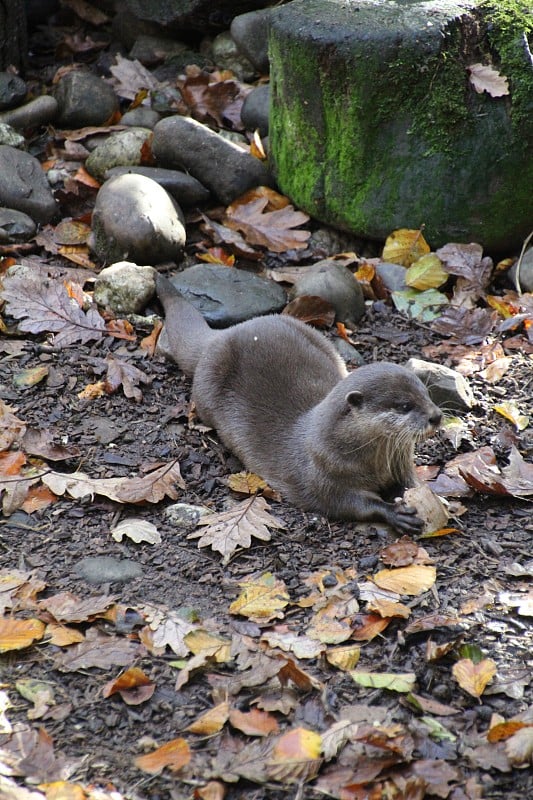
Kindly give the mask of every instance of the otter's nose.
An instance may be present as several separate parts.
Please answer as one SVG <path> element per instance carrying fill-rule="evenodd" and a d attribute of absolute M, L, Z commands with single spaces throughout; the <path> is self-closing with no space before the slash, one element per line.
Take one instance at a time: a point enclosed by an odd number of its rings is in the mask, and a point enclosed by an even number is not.
<path fill-rule="evenodd" d="M 440 427 L 443 417 L 443 415 L 439 408 L 435 410 L 435 411 L 429 418 L 430 424 L 436 428 Z"/>

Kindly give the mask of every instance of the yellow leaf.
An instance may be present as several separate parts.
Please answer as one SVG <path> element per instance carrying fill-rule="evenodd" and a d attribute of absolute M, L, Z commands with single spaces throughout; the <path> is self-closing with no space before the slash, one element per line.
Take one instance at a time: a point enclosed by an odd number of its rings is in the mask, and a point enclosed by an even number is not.
<path fill-rule="evenodd" d="M 442 262 L 435 253 L 430 253 L 421 257 L 411 266 L 407 270 L 405 277 L 405 281 L 408 286 L 421 290 L 425 290 L 442 286 L 449 279 L 449 273 L 443 269 Z"/>
<path fill-rule="evenodd" d="M 331 665 L 343 671 L 349 671 L 353 670 L 359 661 L 360 653 L 360 647 L 356 645 L 348 645 L 334 648 L 332 648 L 326 651 L 326 659 Z"/>
<path fill-rule="evenodd" d="M 398 229 L 388 236 L 383 250 L 382 257 L 383 261 L 400 264 L 408 268 L 421 257 L 430 252 L 430 248 L 424 238 L 420 230 Z"/>
<path fill-rule="evenodd" d="M 44 792 L 47 800 L 86 800 L 87 794 L 81 785 L 63 781 L 56 781 L 54 782 L 40 784 L 37 788 Z"/>
<path fill-rule="evenodd" d="M 184 638 L 184 642 L 193 654 L 205 653 L 208 657 L 213 657 L 217 663 L 225 663 L 231 660 L 231 641 L 222 637 L 208 632 L 202 629 L 197 629 L 187 634 Z"/>
<path fill-rule="evenodd" d="M 212 708 L 201 715 L 185 729 L 192 733 L 209 736 L 219 732 L 223 728 L 229 717 L 229 702 L 223 702 Z"/>
<path fill-rule="evenodd" d="M 259 476 L 254 473 L 244 472 L 231 474 L 227 480 L 227 485 L 231 490 L 241 494 L 252 495 L 267 488 L 268 484 Z"/>
<path fill-rule="evenodd" d="M 240 584 L 243 590 L 239 596 L 230 606 L 230 613 L 237 614 L 250 618 L 263 620 L 282 616 L 281 610 L 286 607 L 290 599 L 284 583 L 278 580 L 270 573 L 266 573 L 255 581 L 244 582 Z"/>
<path fill-rule="evenodd" d="M 436 568 L 432 566 L 415 565 L 393 569 L 384 569 L 374 575 L 373 578 L 374 583 L 381 588 L 401 594 L 413 596 L 417 596 L 431 588 L 434 584 L 436 579 Z"/>
<path fill-rule="evenodd" d="M 487 685 L 496 673 L 497 669 L 495 662 L 491 659 L 484 659 L 476 664 L 470 659 L 462 659 L 453 666 L 452 672 L 455 679 L 463 690 L 475 697 L 480 697 Z"/>
<path fill-rule="evenodd" d="M 494 410 L 501 415 L 513 423 L 519 431 L 523 430 L 528 427 L 529 421 L 529 417 L 521 414 L 515 403 L 511 401 L 504 401 L 494 407 Z"/>

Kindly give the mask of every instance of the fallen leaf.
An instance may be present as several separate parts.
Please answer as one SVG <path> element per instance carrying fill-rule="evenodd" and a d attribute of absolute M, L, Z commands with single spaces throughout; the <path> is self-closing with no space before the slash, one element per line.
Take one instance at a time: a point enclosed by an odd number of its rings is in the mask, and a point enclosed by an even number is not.
<path fill-rule="evenodd" d="M 386 689 L 401 693 L 408 693 L 412 691 L 416 683 L 416 675 L 413 673 L 374 673 L 359 671 L 350 671 L 351 678 L 358 684 L 362 686 L 378 689 Z"/>
<path fill-rule="evenodd" d="M 326 651 L 326 659 L 331 665 L 343 671 L 349 671 L 354 670 L 359 660 L 360 654 L 360 647 L 357 645 L 347 645 L 338 647 L 331 648 Z"/>
<path fill-rule="evenodd" d="M 256 580 L 246 581 L 239 583 L 243 590 L 239 596 L 230 606 L 229 610 L 231 614 L 238 614 L 253 620 L 267 621 L 274 618 L 283 616 L 282 611 L 287 605 L 290 599 L 284 583 L 276 578 L 270 573 L 266 573 Z"/>
<path fill-rule="evenodd" d="M 444 270 L 440 258 L 434 253 L 429 253 L 422 256 L 413 263 L 407 270 L 405 276 L 405 282 L 407 286 L 422 291 L 429 289 L 436 289 L 443 285 L 449 278 L 449 273 Z"/>
<path fill-rule="evenodd" d="M 96 668 L 105 670 L 122 666 L 127 666 L 135 660 L 143 649 L 136 642 L 100 634 L 95 628 L 87 631 L 85 640 L 79 644 L 72 645 L 64 652 L 57 655 L 53 660 L 53 668 L 63 672 L 82 671 L 91 668 Z"/>
<path fill-rule="evenodd" d="M 120 521 L 111 531 L 112 538 L 120 543 L 125 535 L 135 543 L 146 542 L 150 544 L 161 544 L 161 536 L 156 526 L 152 523 L 142 518 L 129 517 Z"/>
<path fill-rule="evenodd" d="M 512 765 L 518 767 L 524 767 L 533 765 L 533 726 L 529 725 L 516 733 L 507 740 L 505 744 L 505 751 Z"/>
<path fill-rule="evenodd" d="M 94 479 L 83 473 L 77 472 L 66 474 L 54 472 L 49 472 L 41 476 L 42 481 L 57 495 L 67 494 L 76 499 L 89 495 L 100 494 L 121 503 L 136 503 L 145 502 L 158 503 L 166 496 L 176 500 L 179 496 L 175 486 L 185 488 L 177 461 L 172 461 L 157 469 L 152 470 L 145 475 L 132 478 L 120 478 Z"/>
<path fill-rule="evenodd" d="M 430 248 L 425 240 L 421 230 L 399 229 L 388 236 L 383 249 L 382 258 L 383 261 L 394 263 L 409 267 L 420 258 L 430 252 Z"/>
<path fill-rule="evenodd" d="M 115 604 L 115 599 L 108 595 L 95 596 L 82 599 L 68 591 L 63 591 L 45 599 L 39 602 L 39 609 L 48 613 L 56 622 L 71 623 L 78 623 L 90 621 L 103 617 L 110 607 Z"/>
<path fill-rule="evenodd" d="M 311 231 L 295 230 L 296 226 L 301 225 L 309 221 L 309 216 L 301 211 L 295 211 L 293 205 L 288 205 L 283 208 L 270 211 L 265 211 L 268 201 L 267 197 L 259 197 L 246 203 L 235 201 L 227 208 L 224 223 L 229 227 L 242 233 L 245 239 L 249 244 L 262 246 L 272 252 L 281 253 L 291 249 L 301 249 L 306 247 Z"/>
<path fill-rule="evenodd" d="M 471 659 L 462 659 L 453 665 L 452 674 L 462 689 L 472 696 L 478 698 L 482 695 L 484 690 L 488 684 L 496 674 L 497 668 L 495 662 L 490 659 L 485 659 L 475 664 Z"/>
<path fill-rule="evenodd" d="M 36 367 L 25 369 L 15 374 L 13 378 L 13 383 L 17 388 L 22 389 L 31 388 L 45 379 L 48 375 L 49 371 L 49 367 L 45 366 L 36 366 Z"/>
<path fill-rule="evenodd" d="M 284 308 L 282 313 L 294 317 L 314 326 L 319 327 L 328 328 L 332 326 L 335 320 L 335 308 L 330 302 L 325 300 L 321 297 L 313 295 L 302 295 L 289 302 Z"/>
<path fill-rule="evenodd" d="M 134 100 L 136 96 L 141 90 L 146 89 L 153 91 L 161 88 L 162 84 L 136 59 L 132 60 L 122 57 L 118 52 L 115 56 L 116 65 L 111 65 L 109 69 L 115 80 L 113 88 L 119 96 L 129 100 Z"/>
<path fill-rule="evenodd" d="M 190 732 L 205 736 L 211 736 L 216 733 L 220 732 L 229 718 L 229 703 L 225 701 L 210 709 L 202 714 L 193 722 L 184 729 Z"/>
<path fill-rule="evenodd" d="M 69 295 L 63 283 L 49 278 L 43 280 L 37 272 L 21 275 L 18 271 L 11 275 L 6 275 L 3 280 L 3 287 L 0 296 L 6 303 L 6 312 L 18 320 L 18 330 L 25 332 L 38 333 L 49 332 L 54 334 L 53 342 L 56 347 L 64 347 L 77 342 L 85 343 L 102 338 L 105 333 L 105 323 L 94 304 L 86 312 Z"/>
<path fill-rule="evenodd" d="M 188 744 L 184 738 L 177 738 L 159 747 L 154 751 L 145 755 L 137 757 L 134 761 L 135 766 L 145 772 L 155 775 L 159 774 L 166 766 L 173 772 L 177 772 L 189 763 L 191 756 L 191 752 Z"/>
<path fill-rule="evenodd" d="M 292 783 L 309 780 L 317 774 L 322 762 L 320 756 L 322 745 L 322 740 L 319 734 L 303 728 L 296 728 L 279 737 L 273 747 L 271 757 L 267 763 L 268 774 L 273 779 L 285 783 Z"/>
<path fill-rule="evenodd" d="M 257 709 L 253 709 L 247 712 L 242 712 L 237 709 L 232 708 L 229 715 L 229 720 L 232 726 L 248 736 L 268 736 L 279 731 L 279 726 L 275 718 L 271 714 Z"/>
<path fill-rule="evenodd" d="M 14 443 L 20 440 L 25 432 L 26 426 L 24 422 L 15 416 L 13 408 L 9 406 L 0 398 L 0 452 L 7 449 Z"/>
<path fill-rule="evenodd" d="M 102 695 L 106 698 L 118 692 L 127 705 L 138 705 L 146 701 L 152 697 L 156 687 L 155 683 L 138 667 L 131 667 L 122 673 L 119 677 L 108 682 L 102 688 Z"/>
<path fill-rule="evenodd" d="M 529 424 L 529 417 L 521 413 L 514 401 L 510 400 L 506 400 L 494 406 L 494 410 L 515 425 L 518 431 L 525 430 Z"/>
<path fill-rule="evenodd" d="M 199 520 L 199 525 L 203 526 L 203 530 L 195 531 L 188 535 L 187 539 L 199 539 L 198 547 L 210 547 L 223 555 L 223 564 L 227 564 L 238 547 L 247 548 L 251 546 L 252 536 L 264 541 L 270 541 L 271 536 L 269 528 L 280 529 L 285 527 L 282 522 L 268 513 L 270 508 L 262 497 L 255 496 L 248 500 L 243 501 L 228 511 L 210 515 Z"/>
<path fill-rule="evenodd" d="M 44 623 L 37 619 L 33 619 L 19 620 L 5 617 L 0 619 L 0 652 L 5 652 L 22 649 L 28 647 L 34 642 L 43 638 L 45 627 Z"/>
<path fill-rule="evenodd" d="M 500 97 L 510 94 L 507 78 L 503 76 L 495 69 L 491 66 L 478 63 L 466 67 L 470 75 L 470 82 L 478 93 L 486 92 L 492 97 Z"/>
<path fill-rule="evenodd" d="M 394 569 L 384 569 L 374 575 L 373 580 L 379 587 L 410 596 L 417 596 L 431 588 L 434 584 L 436 580 L 436 570 L 434 566 L 413 565 Z"/>
<path fill-rule="evenodd" d="M 14 686 L 21 696 L 29 702 L 33 704 L 34 707 L 28 710 L 27 715 L 28 719 L 39 719 L 47 712 L 50 706 L 55 705 L 53 684 L 30 678 L 25 679 L 19 679 Z"/>

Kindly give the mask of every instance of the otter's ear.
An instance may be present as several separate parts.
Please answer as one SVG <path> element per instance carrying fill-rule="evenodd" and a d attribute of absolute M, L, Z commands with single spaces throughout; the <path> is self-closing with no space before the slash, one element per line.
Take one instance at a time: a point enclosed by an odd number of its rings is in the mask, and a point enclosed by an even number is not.
<path fill-rule="evenodd" d="M 359 391 L 354 390 L 348 393 L 345 398 L 346 402 L 354 407 L 360 406 L 363 400 L 363 394 Z"/>

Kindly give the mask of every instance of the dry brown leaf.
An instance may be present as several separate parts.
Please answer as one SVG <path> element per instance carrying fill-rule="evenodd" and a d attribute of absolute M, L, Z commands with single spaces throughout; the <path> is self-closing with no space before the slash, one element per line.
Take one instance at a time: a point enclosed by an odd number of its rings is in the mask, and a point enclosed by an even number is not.
<path fill-rule="evenodd" d="M 285 527 L 283 523 L 269 513 L 270 507 L 262 497 L 255 496 L 248 500 L 244 501 L 228 511 L 210 515 L 200 520 L 199 525 L 203 526 L 203 530 L 193 532 L 186 538 L 193 539 L 199 539 L 198 547 L 210 547 L 223 555 L 223 563 L 227 564 L 237 548 L 249 548 L 253 537 L 266 541 L 270 541 L 271 536 L 269 528 L 280 529 Z"/>
<path fill-rule="evenodd" d="M 310 236 L 310 231 L 300 230 L 295 230 L 296 227 L 309 221 L 309 216 L 301 211 L 295 211 L 292 205 L 271 211 L 264 211 L 268 204 L 268 198 L 264 196 L 243 204 L 236 200 L 227 208 L 224 223 L 231 228 L 240 231 L 249 244 L 261 246 L 272 252 L 281 253 L 291 249 L 304 249 Z"/>
<path fill-rule="evenodd" d="M 111 696 L 112 694 L 119 693 L 124 701 L 128 705 L 138 705 L 146 701 L 152 697 L 156 687 L 155 683 L 138 667 L 130 667 L 117 678 L 105 684 L 102 688 L 102 695 L 106 698 Z"/>
<path fill-rule="evenodd" d="M 119 96 L 129 100 L 134 100 L 136 96 L 141 90 L 146 89 L 150 91 L 161 89 L 163 85 L 137 60 L 130 60 L 117 53 L 115 57 L 116 65 L 110 66 L 110 71 L 115 79 L 113 88 Z"/>
<path fill-rule="evenodd" d="M 177 460 L 173 461 L 142 476 L 131 478 L 118 478 L 94 479 L 81 472 L 66 474 L 54 472 L 50 472 L 41 476 L 42 481 L 57 495 L 67 494 L 76 499 L 89 495 L 99 494 L 121 503 L 134 503 L 145 502 L 158 503 L 166 496 L 176 500 L 179 495 L 175 487 L 185 488 Z"/>
<path fill-rule="evenodd" d="M 4 401 L 0 399 L 0 452 L 7 449 L 13 444 L 21 439 L 26 429 L 26 424 L 15 416 L 13 408 L 7 405 Z"/>
<path fill-rule="evenodd" d="M 154 751 L 145 755 L 137 757 L 134 762 L 135 766 L 143 771 L 154 775 L 159 774 L 166 766 L 173 772 L 177 772 L 189 763 L 191 756 L 191 752 L 188 744 L 184 738 L 177 738 L 159 747 Z"/>
<path fill-rule="evenodd" d="M 451 672 L 462 689 L 474 697 L 479 698 L 488 684 L 496 674 L 497 668 L 495 662 L 491 659 L 484 659 L 476 664 L 470 659 L 463 659 L 455 663 Z"/>
<path fill-rule="evenodd" d="M 289 302 L 284 308 L 282 313 L 294 317 L 314 326 L 328 328 L 332 326 L 335 320 L 335 310 L 332 304 L 321 297 L 313 295 L 302 295 Z"/>
<path fill-rule="evenodd" d="M 273 733 L 278 733 L 279 729 L 277 721 L 272 715 L 267 712 L 254 709 L 247 712 L 242 712 L 237 709 L 232 708 L 229 715 L 229 720 L 232 726 L 248 736 L 267 736 Z"/>
<path fill-rule="evenodd" d="M 43 280 L 38 272 L 29 273 L 25 270 L 22 276 L 17 270 L 14 274 L 6 275 L 3 280 L 3 287 L 0 296 L 6 303 L 6 312 L 18 320 L 18 330 L 34 333 L 50 332 L 54 334 L 54 346 L 63 347 L 78 342 L 84 343 L 101 338 L 106 333 L 105 323 L 94 304 L 86 312 L 70 296 L 62 281 L 49 278 Z"/>
<path fill-rule="evenodd" d="M 90 621 L 103 617 L 110 607 L 115 604 L 115 599 L 108 595 L 95 596 L 82 599 L 67 591 L 63 591 L 39 602 L 39 609 L 48 613 L 58 623 L 78 623 Z"/>
<path fill-rule="evenodd" d="M 503 76 L 495 69 L 491 66 L 477 63 L 466 68 L 470 74 L 470 81 L 477 93 L 481 93 L 485 91 L 492 97 L 500 97 L 510 94 L 507 78 Z"/>
<path fill-rule="evenodd" d="M 54 645 L 60 647 L 65 647 L 69 645 L 82 642 L 85 637 L 81 631 L 58 623 L 49 623 L 46 627 L 45 635 L 49 642 Z"/>
<path fill-rule="evenodd" d="M 57 655 L 53 661 L 53 668 L 63 672 L 81 671 L 92 668 L 105 669 L 110 669 L 131 664 L 140 654 L 144 650 L 136 642 L 100 634 L 96 629 L 89 629 L 83 642 L 71 646 L 64 652 Z"/>
<path fill-rule="evenodd" d="M 117 542 L 121 542 L 124 536 L 126 536 L 136 543 L 145 542 L 152 544 L 161 544 L 161 536 L 157 528 L 154 524 L 143 518 L 138 518 L 130 517 L 120 521 L 111 531 L 112 538 Z"/>

